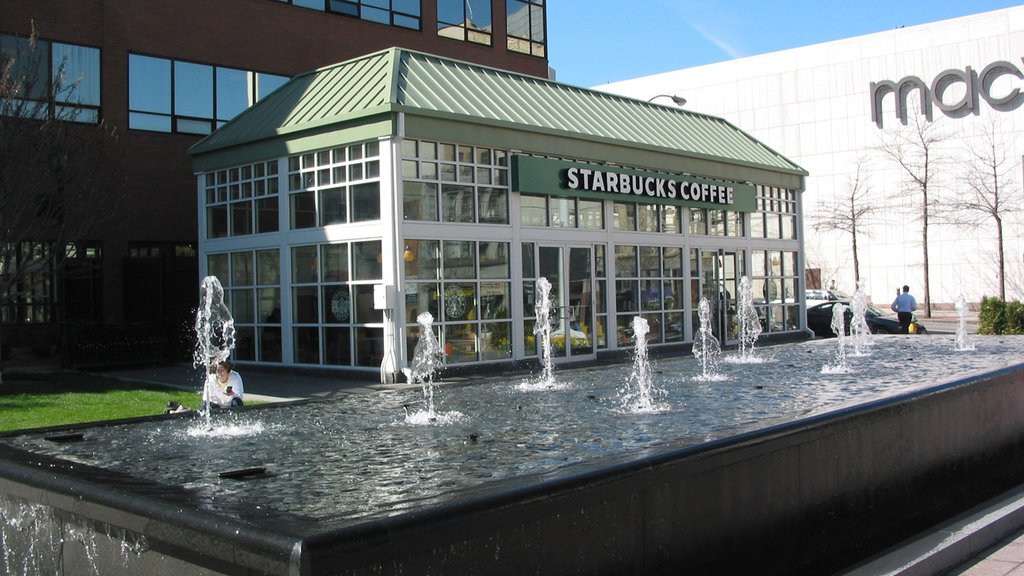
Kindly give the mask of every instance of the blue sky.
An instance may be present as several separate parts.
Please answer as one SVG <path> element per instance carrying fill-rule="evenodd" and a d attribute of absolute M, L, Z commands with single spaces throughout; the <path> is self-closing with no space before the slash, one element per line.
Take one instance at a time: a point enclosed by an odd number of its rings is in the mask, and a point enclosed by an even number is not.
<path fill-rule="evenodd" d="M 788 0 L 783 2 L 746 0 L 553 0 L 547 2 L 549 63 L 557 71 L 557 80 L 564 83 L 586 87 L 694 66 L 946 19 L 1018 5 L 1021 1 L 971 0 L 948 1 L 868 0 Z"/>

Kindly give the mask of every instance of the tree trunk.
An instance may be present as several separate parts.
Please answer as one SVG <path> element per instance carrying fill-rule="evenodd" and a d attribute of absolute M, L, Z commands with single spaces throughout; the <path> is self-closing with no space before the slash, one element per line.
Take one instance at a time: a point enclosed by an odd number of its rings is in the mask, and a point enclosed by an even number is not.
<path fill-rule="evenodd" d="M 998 215 L 995 217 L 997 232 L 997 252 L 998 278 L 999 296 L 1002 301 L 1006 302 L 1005 283 L 1005 261 L 1003 224 L 1002 219 Z"/>

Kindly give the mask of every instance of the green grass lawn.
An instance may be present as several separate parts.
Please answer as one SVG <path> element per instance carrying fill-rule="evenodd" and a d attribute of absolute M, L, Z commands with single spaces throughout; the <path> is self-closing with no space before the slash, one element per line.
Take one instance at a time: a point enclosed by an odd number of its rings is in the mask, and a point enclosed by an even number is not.
<path fill-rule="evenodd" d="M 125 381 L 96 375 L 71 372 L 54 372 L 6 377 L 0 387 L 0 432 L 120 419 L 163 414 L 169 402 L 176 402 L 190 408 L 197 408 L 201 400 L 198 392 Z"/>

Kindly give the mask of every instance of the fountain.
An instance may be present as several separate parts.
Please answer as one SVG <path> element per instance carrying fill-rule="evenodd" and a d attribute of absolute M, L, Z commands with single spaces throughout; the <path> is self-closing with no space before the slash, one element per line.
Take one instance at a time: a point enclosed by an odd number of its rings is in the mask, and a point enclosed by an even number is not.
<path fill-rule="evenodd" d="M 855 356 L 863 356 L 869 354 L 868 349 L 871 343 L 871 331 L 866 319 L 866 313 L 869 305 L 867 296 L 863 288 L 866 282 L 862 281 L 857 283 L 857 287 L 851 299 L 850 308 L 852 312 L 852 317 L 849 330 L 851 342 L 853 343 Z"/>
<path fill-rule="evenodd" d="M 832 573 L 872 553 L 869 543 L 894 542 L 982 500 L 1019 481 L 1024 451 L 1024 336 L 991 337 L 976 353 L 950 357 L 945 339 L 893 337 L 852 375 L 822 372 L 816 359 L 831 352 L 831 341 L 814 340 L 772 348 L 772 362 L 733 365 L 715 388 L 693 384 L 688 375 L 704 373 L 712 350 L 707 301 L 701 302 L 700 354 L 661 358 L 655 371 L 648 365 L 645 323 L 633 322 L 636 347 L 632 365 L 564 369 L 560 377 L 573 385 L 523 394 L 508 375 L 443 384 L 444 403 L 458 407 L 463 418 L 411 426 L 402 408 L 425 398 L 421 385 L 402 386 L 330 400 L 246 407 L 228 417 L 258 421 L 262 427 L 251 435 L 215 442 L 197 441 L 188 434 L 196 419 L 173 415 L 116 423 L 0 435 L 0 573 L 191 574 L 260 572 L 269 574 L 528 573 L 675 573 L 681 565 L 696 573 Z M 651 385 L 654 410 L 624 410 L 622 382 Z M 429 354 L 417 358 L 410 373 L 431 374 Z M 907 358 L 915 359 L 912 376 L 905 372 Z"/>
<path fill-rule="evenodd" d="M 202 368 L 204 375 L 201 412 L 209 426 L 210 422 L 211 403 L 217 396 L 217 378 L 215 370 L 217 364 L 229 358 L 235 343 L 235 330 L 233 318 L 224 300 L 224 289 L 216 276 L 207 276 L 201 281 L 199 305 L 197 309 L 194 327 L 196 342 L 193 359 L 194 366 Z"/>
<path fill-rule="evenodd" d="M 461 413 L 453 412 L 438 414 L 435 409 L 434 398 L 434 378 L 442 364 L 443 353 L 432 327 L 434 318 L 429 311 L 420 314 L 417 318 L 420 327 L 420 337 L 415 347 L 410 368 L 402 369 L 409 384 L 421 386 L 424 403 L 424 410 L 410 413 L 406 407 L 406 422 L 412 424 L 435 424 L 439 422 L 448 423 L 461 417 Z"/>
<path fill-rule="evenodd" d="M 847 362 L 846 351 L 846 314 L 848 307 L 842 303 L 836 302 L 832 309 L 832 318 L 830 326 L 833 332 L 837 336 L 837 340 L 832 364 L 826 365 L 822 368 L 822 373 L 829 374 L 844 374 L 850 372 L 850 368 Z"/>
<path fill-rule="evenodd" d="M 635 316 L 632 322 L 635 344 L 632 369 L 622 392 L 622 403 L 624 411 L 636 413 L 651 413 L 663 411 L 668 409 L 667 405 L 658 403 L 656 399 L 665 395 L 664 391 L 654 385 L 647 344 L 647 335 L 650 330 L 649 323 L 643 317 Z"/>
<path fill-rule="evenodd" d="M 966 315 L 968 311 L 968 304 L 963 294 L 958 294 L 955 300 L 955 306 L 958 316 L 958 320 L 954 342 L 954 351 L 970 351 L 975 350 L 975 345 L 970 339 L 967 333 L 966 320 Z"/>
<path fill-rule="evenodd" d="M 522 391 L 552 389 L 560 386 L 554 376 L 554 366 L 551 339 L 551 325 L 554 309 L 551 297 L 551 284 L 544 276 L 537 279 L 537 300 L 535 306 L 535 312 L 536 318 L 534 332 L 538 348 L 542 370 L 539 379 L 523 381 L 518 388 Z M 567 333 L 566 340 L 568 345 L 569 338 Z"/>
<path fill-rule="evenodd" d="M 739 327 L 739 336 L 738 357 L 726 359 L 730 362 L 750 363 L 762 361 L 754 352 L 754 346 L 762 331 L 760 319 L 753 300 L 752 282 L 748 276 L 742 276 L 740 280 L 739 299 L 739 313 L 738 317 Z"/>
<path fill-rule="evenodd" d="M 698 306 L 698 315 L 699 325 L 692 349 L 693 355 L 697 358 L 700 365 L 700 374 L 693 378 L 704 381 L 712 381 L 721 380 L 722 376 L 719 371 L 718 362 L 721 350 L 719 342 L 712 332 L 710 313 L 710 303 L 706 297 L 701 297 Z"/>

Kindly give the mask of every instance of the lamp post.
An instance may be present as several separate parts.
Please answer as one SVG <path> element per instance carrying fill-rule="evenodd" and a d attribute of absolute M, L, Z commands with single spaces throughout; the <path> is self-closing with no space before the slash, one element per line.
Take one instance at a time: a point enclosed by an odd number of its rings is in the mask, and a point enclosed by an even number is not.
<path fill-rule="evenodd" d="M 648 99 L 647 102 L 652 102 L 656 99 L 662 97 L 670 98 L 675 105 L 681 107 L 687 103 L 686 99 L 682 97 L 677 95 L 663 94 L 658 94 Z"/>

